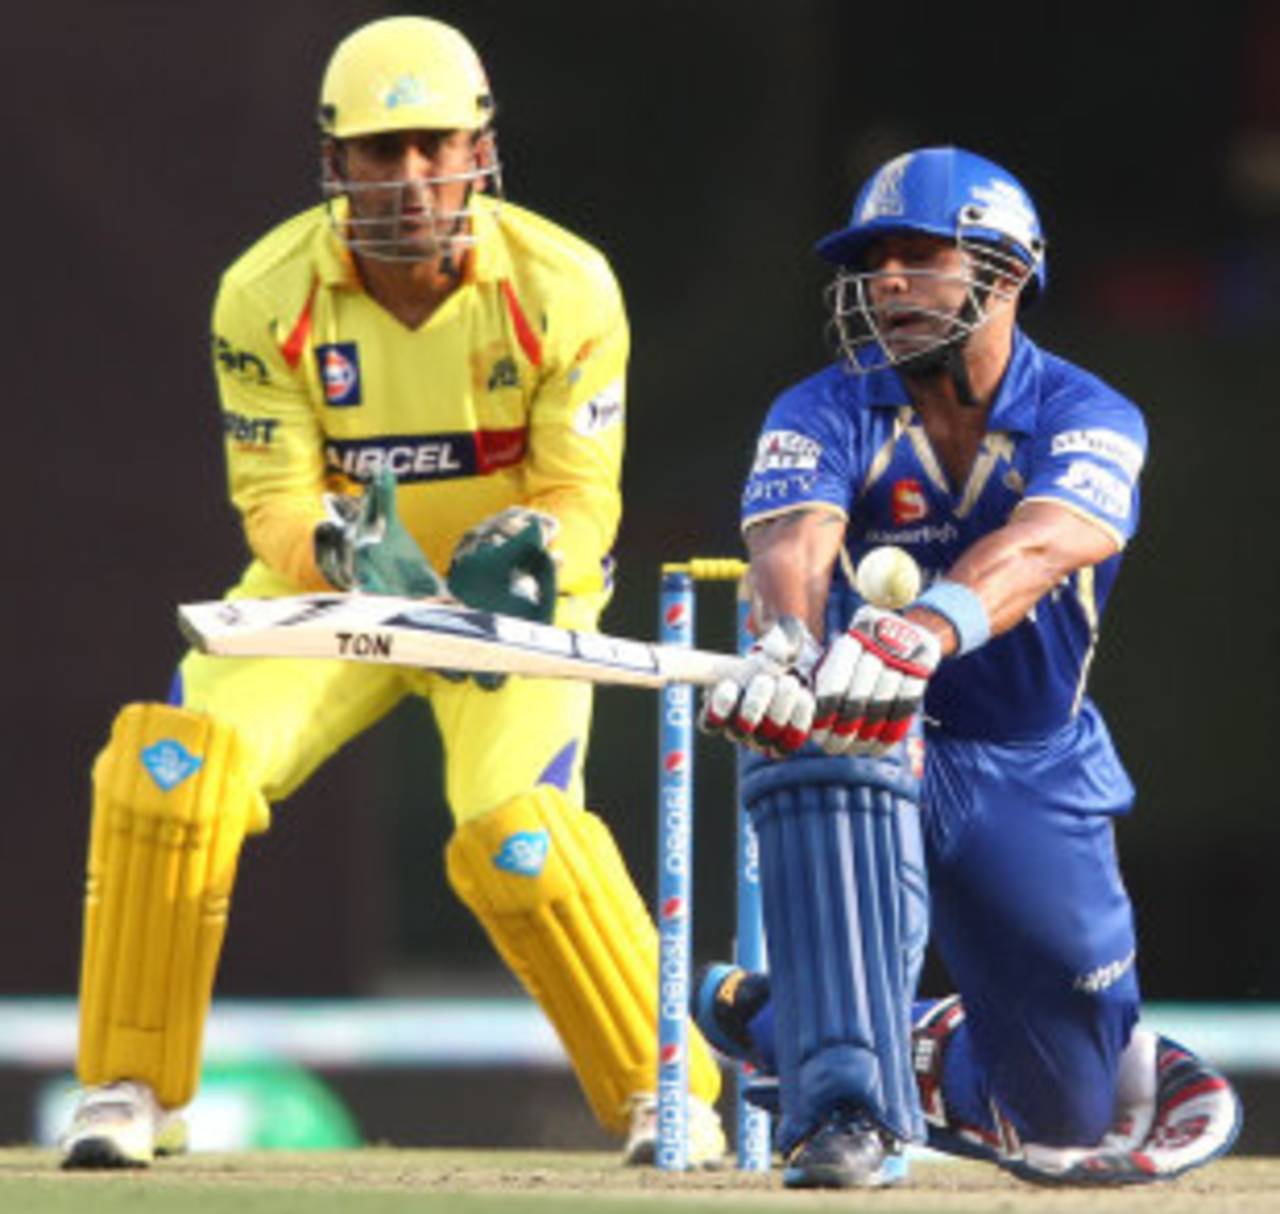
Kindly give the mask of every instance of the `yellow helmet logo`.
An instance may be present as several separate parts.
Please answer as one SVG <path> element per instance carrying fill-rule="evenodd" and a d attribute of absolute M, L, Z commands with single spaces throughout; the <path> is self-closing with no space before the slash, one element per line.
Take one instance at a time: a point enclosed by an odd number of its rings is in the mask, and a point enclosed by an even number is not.
<path fill-rule="evenodd" d="M 320 126 L 325 133 L 339 139 L 386 131 L 420 129 L 439 130 L 479 130 L 490 124 L 494 108 L 484 68 L 469 41 L 452 26 L 423 17 L 395 17 L 378 20 L 356 30 L 338 45 L 329 62 L 321 87 Z"/>

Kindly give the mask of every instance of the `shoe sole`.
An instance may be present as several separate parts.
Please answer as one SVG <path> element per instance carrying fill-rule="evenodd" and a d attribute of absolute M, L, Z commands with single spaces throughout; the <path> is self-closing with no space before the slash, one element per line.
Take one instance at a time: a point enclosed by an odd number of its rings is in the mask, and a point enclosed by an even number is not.
<path fill-rule="evenodd" d="M 61 1163 L 63 1170 L 90 1169 L 100 1170 L 141 1169 L 147 1167 L 150 1161 L 125 1155 L 114 1140 L 104 1136 L 95 1136 L 81 1139 L 71 1146 Z"/>

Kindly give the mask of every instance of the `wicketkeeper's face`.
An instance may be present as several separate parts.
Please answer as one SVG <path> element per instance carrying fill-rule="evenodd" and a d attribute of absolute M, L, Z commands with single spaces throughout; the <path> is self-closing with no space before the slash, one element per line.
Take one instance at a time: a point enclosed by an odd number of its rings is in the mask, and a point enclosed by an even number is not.
<path fill-rule="evenodd" d="M 410 130 L 376 133 L 347 139 L 335 150 L 334 167 L 350 203 L 348 223 L 351 247 L 359 253 L 398 260 L 426 260 L 438 256 L 466 230 L 468 222 L 468 203 L 472 190 L 490 174 L 491 143 L 488 136 L 469 131 Z"/>

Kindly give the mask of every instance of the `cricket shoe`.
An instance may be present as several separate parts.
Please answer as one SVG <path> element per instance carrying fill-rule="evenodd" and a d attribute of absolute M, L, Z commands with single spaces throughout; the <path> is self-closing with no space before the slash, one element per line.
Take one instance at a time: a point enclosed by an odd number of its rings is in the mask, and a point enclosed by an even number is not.
<path fill-rule="evenodd" d="M 687 1130 L 688 1134 L 687 1163 L 690 1169 L 713 1169 L 722 1167 L 727 1148 L 727 1141 L 719 1115 L 709 1104 L 690 1094 L 687 1103 Z M 623 1153 L 623 1166 L 643 1166 L 656 1164 L 658 1141 L 658 1102 L 654 1092 L 635 1093 L 630 1100 L 629 1130 Z"/>
<path fill-rule="evenodd" d="M 1024 1180 L 1043 1185 L 1106 1187 L 1141 1184 L 1173 1179 L 1228 1152 L 1239 1134 L 1243 1117 L 1240 1099 L 1226 1077 L 1180 1044 L 1141 1028 L 1134 1032 L 1135 1044 L 1153 1046 L 1144 1055 L 1153 1061 L 1146 1068 L 1150 1097 L 1137 1093 L 1117 1109 L 1116 1122 L 1097 1148 L 1056 1148 L 1027 1143 L 1003 1166 Z"/>
<path fill-rule="evenodd" d="M 86 1089 L 75 1111 L 70 1128 L 61 1143 L 63 1169 L 143 1168 L 149 1165 L 154 1157 L 178 1154 L 187 1150 L 187 1127 L 184 1119 L 177 1111 L 167 1112 L 160 1107 L 150 1087 L 140 1082 L 120 1081 Z"/>
<path fill-rule="evenodd" d="M 691 982 L 691 1016 L 709 1043 L 729 1058 L 751 1063 L 760 1070 L 762 1061 L 751 1031 L 751 1022 L 770 999 L 770 982 L 767 974 L 751 972 L 729 963 L 709 963 L 698 968 Z"/>
<path fill-rule="evenodd" d="M 896 1183 L 905 1177 L 905 1171 L 901 1166 L 901 1153 L 880 1129 L 864 1119 L 836 1112 L 807 1137 L 800 1141 L 787 1156 L 783 1173 L 783 1185 L 789 1188 L 829 1188 L 834 1189 L 877 1188 Z"/>

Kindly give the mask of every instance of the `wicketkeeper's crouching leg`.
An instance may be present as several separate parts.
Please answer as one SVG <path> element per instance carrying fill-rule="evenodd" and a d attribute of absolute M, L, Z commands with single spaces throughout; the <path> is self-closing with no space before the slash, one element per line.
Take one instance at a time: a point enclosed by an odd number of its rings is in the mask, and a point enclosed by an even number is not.
<path fill-rule="evenodd" d="M 927 935 L 927 894 L 917 800 L 918 785 L 897 756 L 880 760 L 805 755 L 783 762 L 754 762 L 745 774 L 742 792 L 759 837 L 765 924 L 770 958 L 782 1118 L 778 1138 L 789 1164 L 783 1180 L 793 1186 L 843 1187 L 882 1184 L 893 1178 L 885 1160 L 902 1142 L 923 1140 L 924 1130 L 910 1059 L 910 1011 Z"/>
<path fill-rule="evenodd" d="M 543 785 L 459 826 L 447 847 L 447 870 L 451 886 L 485 928 L 498 952 L 541 1006 L 558 1033 L 596 1117 L 608 1130 L 623 1135 L 636 1114 L 635 1100 L 650 1102 L 656 1086 L 658 941 L 656 930 L 606 824 L 551 785 Z M 724 1141 L 717 1117 L 710 1113 L 721 1088 L 719 1068 L 698 1032 L 690 1030 L 691 1156 L 707 1164 L 723 1155 Z"/>
<path fill-rule="evenodd" d="M 267 828 L 270 810 L 247 776 L 241 740 L 235 730 L 202 714 L 163 704 L 133 704 L 122 710 L 93 769 L 93 802 L 82 958 L 78 1076 L 89 1092 L 64 1143 L 64 1167 L 144 1166 L 156 1154 L 182 1148 L 181 1122 L 170 1114 L 193 1097 L 199 1076 L 202 1036 L 227 923 L 230 896 L 244 836 Z"/>

